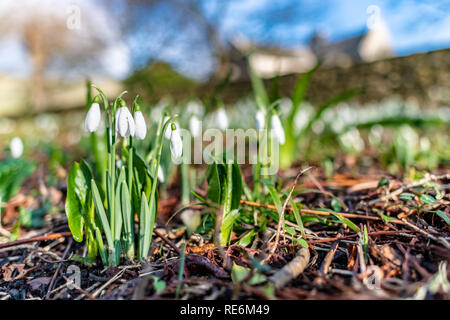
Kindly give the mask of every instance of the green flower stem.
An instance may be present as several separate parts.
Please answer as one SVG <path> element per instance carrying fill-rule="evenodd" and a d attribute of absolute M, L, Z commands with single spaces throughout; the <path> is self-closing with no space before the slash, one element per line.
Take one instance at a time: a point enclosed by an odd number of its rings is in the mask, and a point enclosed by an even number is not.
<path fill-rule="evenodd" d="M 232 178 L 233 164 L 231 163 L 226 163 L 226 172 L 227 170 L 226 179 L 225 192 L 225 196 L 223 200 L 223 207 L 221 224 L 220 241 L 220 245 L 224 246 L 228 244 L 229 239 L 229 235 L 225 235 L 223 231 L 225 230 L 224 225 L 226 224 L 227 218 L 231 211 L 231 206 L 233 186 L 233 176 Z"/>
<path fill-rule="evenodd" d="M 117 104 L 121 99 L 122 95 L 126 93 L 126 91 L 124 91 L 116 98 L 112 107 L 109 104 L 105 94 L 97 87 L 93 86 L 100 94 L 102 98 L 106 115 L 105 121 L 107 145 L 107 152 L 108 156 L 107 160 L 106 185 L 106 190 L 107 196 L 106 196 L 109 220 L 109 230 L 111 230 L 111 238 L 116 239 L 121 236 L 116 234 L 116 223 L 118 223 L 120 217 L 116 217 L 121 212 L 115 208 L 115 191 L 116 175 L 115 164 L 116 142 L 117 134 L 115 131 L 116 123 L 115 118 L 116 114 Z M 120 255 L 116 254 L 115 244 L 110 241 L 108 242 L 109 264 L 113 266 L 119 264 Z"/>
<path fill-rule="evenodd" d="M 189 203 L 190 199 L 190 188 L 189 169 L 189 165 L 185 163 L 181 163 L 181 181 L 182 185 L 181 186 L 182 188 L 181 193 L 182 191 L 181 201 L 183 205 L 185 205 Z"/>
<path fill-rule="evenodd" d="M 166 115 L 167 114 L 165 110 L 163 111 L 163 115 L 160 120 L 158 124 L 156 137 L 155 141 L 160 141 L 160 137 L 162 136 L 164 131 L 162 129 L 161 131 L 163 124 L 163 120 Z M 157 149 L 157 145 L 155 145 L 154 148 L 149 151 L 145 159 L 147 163 L 150 162 L 151 158 L 152 158 L 153 154 Z"/>
<path fill-rule="evenodd" d="M 150 201 L 149 206 L 149 211 L 151 215 L 155 214 L 151 219 L 151 224 L 150 222 L 147 231 L 149 235 L 150 234 L 148 243 L 144 243 L 144 249 L 142 253 L 142 257 L 147 257 L 150 246 L 151 238 L 152 231 L 153 233 L 154 221 L 156 220 L 156 216 L 157 210 L 155 210 L 155 197 L 158 178 L 157 180 L 157 173 L 160 162 L 162 151 L 163 139 L 164 137 L 162 133 L 167 129 L 167 127 L 172 121 L 174 117 L 170 117 L 162 127 L 162 131 L 158 132 L 157 139 L 158 143 L 156 147 L 157 147 L 156 165 L 153 169 L 153 175 L 152 186 L 150 195 L 149 200 Z"/>
<path fill-rule="evenodd" d="M 257 199 L 256 200 L 260 198 L 261 176 L 261 171 L 262 165 L 261 160 L 259 154 L 259 150 L 258 148 L 257 157 L 257 162 L 254 175 L 254 199 Z M 271 109 L 270 107 L 269 110 L 266 110 L 264 125 L 263 132 L 263 138 L 262 136 L 263 141 L 264 141 L 268 140 L 269 134 L 268 136 L 268 132 L 270 124 L 270 118 L 269 114 Z M 260 148 L 261 147 L 261 143 L 259 141 L 258 147 Z M 262 144 L 266 146 L 268 145 L 264 143 Z"/>
<path fill-rule="evenodd" d="M 227 173 L 226 192 L 225 196 L 224 213 L 223 219 L 225 218 L 226 214 L 228 214 L 231 210 L 231 205 L 233 186 L 233 179 L 232 174 L 233 164 L 231 163 L 227 163 L 226 166 Z"/>
<path fill-rule="evenodd" d="M 133 174 L 133 152 L 134 152 L 132 144 L 132 139 L 130 136 L 129 140 L 128 155 L 128 183 L 129 193 L 131 196 L 132 192 Z"/>

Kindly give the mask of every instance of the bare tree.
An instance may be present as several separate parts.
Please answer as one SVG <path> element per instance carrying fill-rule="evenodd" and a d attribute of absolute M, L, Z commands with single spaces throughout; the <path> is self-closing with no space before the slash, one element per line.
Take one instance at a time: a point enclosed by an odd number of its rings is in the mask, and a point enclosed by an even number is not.
<path fill-rule="evenodd" d="M 31 103 L 36 110 L 42 109 L 46 104 L 45 74 L 53 61 L 64 61 L 70 65 L 81 63 L 86 63 L 91 60 L 104 44 L 99 32 L 93 32 L 94 28 L 93 24 L 89 22 L 89 14 L 85 15 L 83 29 L 77 30 L 71 30 L 68 26 L 68 4 L 45 1 L 40 2 L 32 1 L 21 1 L 20 5 L 16 2 L 8 1 L 2 8 L 2 18 L 0 22 L 0 37 L 8 35 L 18 37 L 24 44 L 29 54 L 32 66 L 30 91 L 31 95 Z"/>

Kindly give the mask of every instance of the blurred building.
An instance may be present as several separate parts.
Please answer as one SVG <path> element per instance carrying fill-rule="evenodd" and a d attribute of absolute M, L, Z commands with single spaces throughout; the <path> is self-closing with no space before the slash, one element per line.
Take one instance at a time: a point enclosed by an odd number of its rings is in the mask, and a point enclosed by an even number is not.
<path fill-rule="evenodd" d="M 284 49 L 277 47 L 271 47 L 253 44 L 247 39 L 241 36 L 230 43 L 229 57 L 230 63 L 233 72 L 232 77 L 233 80 L 242 79 L 248 79 L 248 74 L 247 55 L 252 69 L 262 78 L 269 78 L 279 75 L 305 72 L 313 67 L 320 58 L 323 62 L 323 65 L 329 67 L 333 66 L 348 67 L 355 63 L 362 62 L 369 62 L 383 59 L 394 56 L 391 41 L 390 33 L 385 23 L 380 20 L 376 25 L 365 30 L 361 33 L 338 42 L 331 42 L 322 34 L 317 32 L 309 39 L 309 47 L 299 47 L 292 49 Z"/>
<path fill-rule="evenodd" d="M 301 73 L 306 71 L 316 64 L 316 56 L 310 48 L 300 46 L 293 49 L 284 49 L 273 46 L 272 47 L 253 44 L 240 38 L 240 40 L 232 41 L 229 53 L 230 64 L 232 69 L 232 80 L 245 79 L 249 79 L 247 56 L 252 68 L 258 76 L 266 78 L 293 73 Z"/>
<path fill-rule="evenodd" d="M 324 66 L 338 66 L 347 67 L 356 62 L 370 62 L 394 56 L 391 41 L 390 33 L 386 25 L 383 21 L 379 21 L 376 25 L 358 35 L 346 39 L 335 43 L 331 43 L 321 34 L 317 32 L 311 37 L 309 41 L 310 47 L 317 58 L 323 59 Z"/>

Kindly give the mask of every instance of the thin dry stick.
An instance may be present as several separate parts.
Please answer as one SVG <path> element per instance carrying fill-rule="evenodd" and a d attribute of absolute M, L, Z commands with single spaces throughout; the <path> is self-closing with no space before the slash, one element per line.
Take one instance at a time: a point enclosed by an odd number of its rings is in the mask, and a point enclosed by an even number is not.
<path fill-rule="evenodd" d="M 301 171 L 296 177 L 288 195 L 283 205 L 279 218 L 279 220 L 276 234 L 275 241 L 268 255 L 264 260 L 262 263 L 264 263 L 268 261 L 271 257 L 274 254 L 279 242 L 279 239 L 284 220 L 284 214 L 288 203 L 296 186 L 301 175 L 308 170 L 312 168 L 310 167 Z"/>
<path fill-rule="evenodd" d="M 364 255 L 362 239 L 363 237 L 361 232 L 358 232 L 357 250 L 358 254 L 360 269 L 360 273 L 365 274 L 367 269 L 365 260 Z"/>
<path fill-rule="evenodd" d="M 442 244 L 448 249 L 450 249 L 450 245 L 448 242 L 448 241 L 441 237 L 436 237 L 427 232 L 420 228 L 409 222 L 404 218 L 405 219 L 402 219 L 405 223 L 406 224 L 413 229 L 421 233 L 427 237 L 433 240 Z"/>
<path fill-rule="evenodd" d="M 390 193 L 382 197 L 373 200 L 368 203 L 368 205 L 372 205 L 379 202 L 387 200 L 391 198 L 400 194 L 408 189 L 422 185 L 427 182 L 437 180 L 450 179 L 450 174 L 445 174 L 437 176 L 435 175 L 429 174 L 427 173 L 423 179 L 416 181 L 412 182 L 412 183 L 405 186 L 401 187 Z"/>
<path fill-rule="evenodd" d="M 302 247 L 297 253 L 296 257 L 273 275 L 269 280 L 274 284 L 275 288 L 279 289 L 283 287 L 290 281 L 298 277 L 304 270 L 308 264 L 310 259 L 310 253 L 308 248 Z"/>
<path fill-rule="evenodd" d="M 56 278 L 61 269 L 62 265 L 62 261 L 64 261 L 71 248 L 73 240 L 70 238 L 69 242 L 66 248 L 55 272 L 53 276 L 49 285 L 45 299 L 48 300 L 50 296 L 52 290 L 55 283 Z"/>
<path fill-rule="evenodd" d="M 357 234 L 353 234 L 351 235 L 336 237 L 326 238 L 314 240 L 307 240 L 308 244 L 312 244 L 328 242 L 332 242 L 332 241 L 348 239 L 353 238 L 357 236 Z M 368 236 L 372 236 L 391 235 L 399 235 L 406 234 L 415 232 L 412 230 L 400 230 L 398 231 L 386 231 L 370 232 L 369 231 Z"/>
<path fill-rule="evenodd" d="M 34 237 L 32 238 L 22 239 L 10 242 L 2 243 L 0 245 L 0 249 L 12 247 L 24 244 L 35 242 L 43 241 L 47 241 L 60 238 L 63 237 L 67 237 L 72 236 L 72 232 L 65 232 L 61 233 L 56 233 L 43 236 Z"/>
<path fill-rule="evenodd" d="M 344 217 L 349 218 L 364 219 L 371 220 L 375 220 L 382 221 L 382 218 L 373 216 L 366 216 L 355 214 L 345 213 L 339 212 L 338 214 Z M 241 204 L 243 204 L 251 206 L 260 207 L 270 209 L 276 211 L 276 206 L 268 204 L 263 204 L 255 202 L 249 201 L 241 200 Z M 301 212 L 303 214 L 310 214 L 328 216 L 332 215 L 330 212 L 317 210 L 307 209 L 302 209 Z M 394 219 L 389 221 L 391 223 L 399 224 L 403 225 L 405 224 L 402 220 Z M 290 208 L 287 208 L 288 211 L 293 212 L 293 209 L 289 207 Z"/>
<path fill-rule="evenodd" d="M 179 255 L 181 254 L 181 250 L 170 240 L 158 231 L 155 228 L 153 232 L 165 242 L 172 248 L 173 248 L 175 252 Z"/>
<path fill-rule="evenodd" d="M 63 275 L 63 279 L 66 280 L 67 283 L 71 283 L 70 284 L 74 289 L 78 291 L 82 294 L 86 296 L 89 300 L 96 300 L 96 298 L 94 297 L 89 293 L 75 284 L 72 280 L 68 278 Z"/>
<path fill-rule="evenodd" d="M 135 267 L 135 265 L 131 265 L 125 267 L 121 270 L 114 276 L 106 282 L 98 289 L 97 288 L 96 292 L 91 295 L 92 298 L 97 298 L 97 297 L 101 292 L 103 290 L 122 276 L 124 272 L 128 269 Z"/>
<path fill-rule="evenodd" d="M 335 241 L 334 241 L 329 251 L 325 257 L 320 269 L 320 272 L 323 278 L 326 278 L 327 273 L 328 275 L 329 268 L 337 250 L 339 245 L 339 239 Z M 342 234 L 340 234 L 339 233 L 338 238 L 342 236 Z"/>

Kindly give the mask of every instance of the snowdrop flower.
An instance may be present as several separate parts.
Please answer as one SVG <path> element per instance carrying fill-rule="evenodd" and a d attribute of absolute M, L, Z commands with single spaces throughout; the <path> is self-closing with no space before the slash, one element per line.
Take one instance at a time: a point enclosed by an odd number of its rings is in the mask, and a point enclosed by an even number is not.
<path fill-rule="evenodd" d="M 271 121 L 272 129 L 274 132 L 275 136 L 280 144 L 283 145 L 285 142 L 285 134 L 279 117 L 277 114 L 273 114 L 271 118 Z"/>
<path fill-rule="evenodd" d="M 224 109 L 223 108 L 219 108 L 216 114 L 216 123 L 217 127 L 223 130 L 227 129 L 229 124 L 227 115 Z"/>
<path fill-rule="evenodd" d="M 14 137 L 11 141 L 10 144 L 10 148 L 12 157 L 15 158 L 19 158 L 23 154 L 23 150 L 24 148 L 22 140 L 18 137 Z"/>
<path fill-rule="evenodd" d="M 164 133 L 164 137 L 165 139 L 170 140 L 171 135 L 172 131 L 169 127 L 170 126 L 167 126 L 165 131 Z M 163 122 L 163 127 L 164 125 L 167 121 L 168 121 L 170 117 L 169 116 L 165 116 L 167 117 L 164 117 Z"/>
<path fill-rule="evenodd" d="M 172 130 L 170 138 L 170 146 L 172 157 L 176 159 L 180 158 L 182 154 L 182 140 L 180 134 L 180 132 L 176 124 L 172 123 L 171 128 Z"/>
<path fill-rule="evenodd" d="M 365 144 L 363 139 L 361 137 L 358 129 L 354 128 L 346 132 L 339 137 L 340 141 L 346 149 L 350 150 L 351 151 L 361 152 L 364 148 Z"/>
<path fill-rule="evenodd" d="M 116 114 L 116 129 L 122 137 L 127 138 L 135 135 L 135 123 L 133 118 L 128 108 L 122 103 L 122 105 L 118 110 Z"/>
<path fill-rule="evenodd" d="M 159 164 L 158 169 L 157 176 L 159 181 L 162 183 L 165 181 L 164 173 L 161 166 Z"/>
<path fill-rule="evenodd" d="M 203 108 L 204 109 L 203 105 L 199 102 L 195 100 L 193 100 L 188 103 L 186 107 L 186 112 L 189 114 L 202 115 L 204 112 Z"/>
<path fill-rule="evenodd" d="M 198 118 L 198 117 L 194 115 L 190 118 L 189 125 L 190 131 L 193 137 L 196 138 L 201 135 L 201 122 Z"/>
<path fill-rule="evenodd" d="M 101 117 L 101 115 L 99 103 L 99 98 L 95 97 L 93 102 L 86 116 L 84 127 L 86 132 L 95 132 L 98 128 L 100 123 Z"/>
<path fill-rule="evenodd" d="M 134 113 L 135 131 L 135 135 L 136 139 L 140 140 L 144 140 L 145 136 L 146 136 L 147 130 L 146 123 L 142 113 L 138 105 L 136 105 L 136 110 Z"/>
<path fill-rule="evenodd" d="M 255 117 L 256 129 L 259 130 L 263 130 L 265 125 L 265 113 L 263 110 L 259 109 L 256 114 Z"/>

